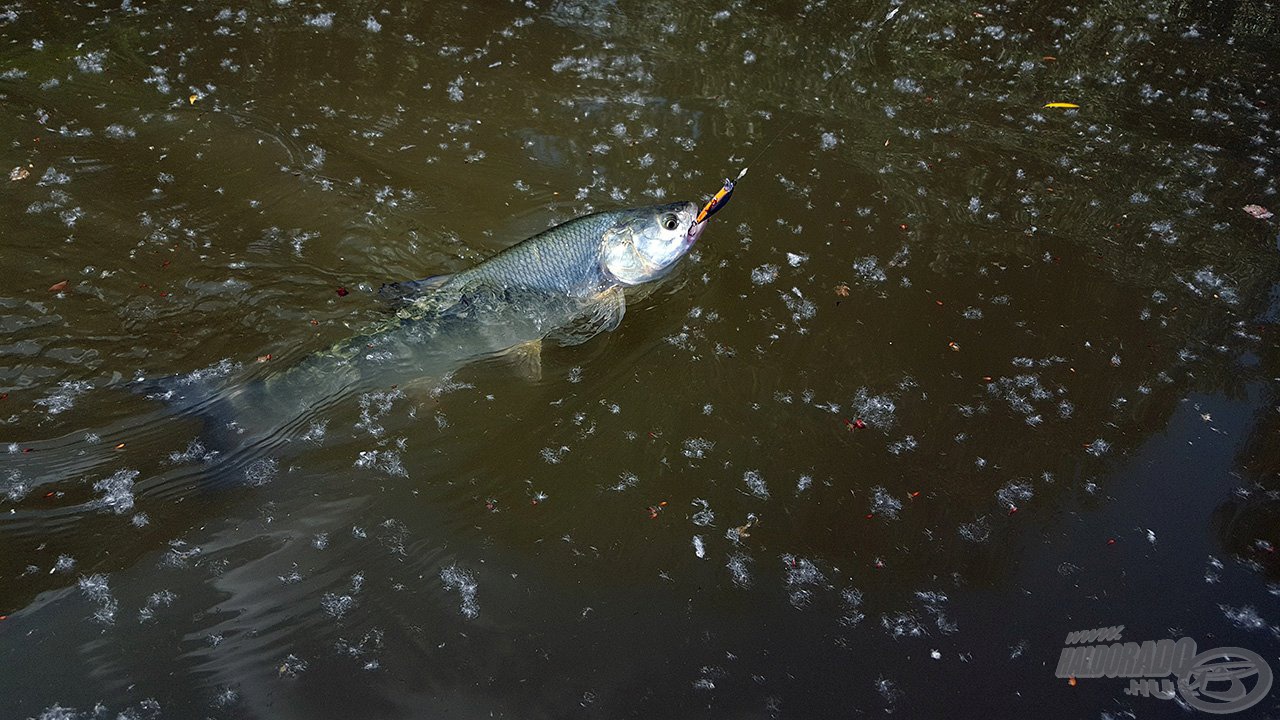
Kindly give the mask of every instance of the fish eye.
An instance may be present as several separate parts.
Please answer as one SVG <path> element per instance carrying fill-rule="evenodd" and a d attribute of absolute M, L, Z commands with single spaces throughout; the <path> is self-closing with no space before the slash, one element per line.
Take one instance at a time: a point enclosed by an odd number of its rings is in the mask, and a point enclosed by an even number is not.
<path fill-rule="evenodd" d="M 661 218 L 661 224 L 664 229 L 669 231 L 673 231 L 677 228 L 679 223 L 676 215 L 674 214 L 668 213 Z"/>

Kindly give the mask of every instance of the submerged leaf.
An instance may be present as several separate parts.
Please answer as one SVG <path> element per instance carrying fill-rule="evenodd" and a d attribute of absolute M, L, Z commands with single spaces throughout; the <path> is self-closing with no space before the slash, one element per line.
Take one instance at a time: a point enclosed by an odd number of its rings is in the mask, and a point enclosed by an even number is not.
<path fill-rule="evenodd" d="M 1274 214 L 1268 210 L 1266 208 L 1256 204 L 1250 204 L 1243 207 L 1242 209 L 1251 216 L 1257 219 L 1267 219 L 1273 217 Z"/>

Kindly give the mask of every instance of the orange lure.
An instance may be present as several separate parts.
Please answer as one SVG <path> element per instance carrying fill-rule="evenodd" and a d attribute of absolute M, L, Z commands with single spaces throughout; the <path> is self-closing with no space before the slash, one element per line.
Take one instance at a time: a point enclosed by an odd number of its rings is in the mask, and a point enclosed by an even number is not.
<path fill-rule="evenodd" d="M 736 185 L 747 173 L 747 168 L 743 168 L 735 179 L 726 179 L 724 184 L 705 205 L 696 218 L 695 222 L 700 223 L 716 213 L 727 204 L 733 193 Z"/>

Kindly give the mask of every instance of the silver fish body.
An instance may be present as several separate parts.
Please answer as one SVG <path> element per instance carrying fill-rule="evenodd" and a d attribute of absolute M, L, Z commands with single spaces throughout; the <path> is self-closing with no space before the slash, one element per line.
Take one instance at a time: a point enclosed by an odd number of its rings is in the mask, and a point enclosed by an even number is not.
<path fill-rule="evenodd" d="M 698 238 L 705 224 L 695 222 L 697 206 L 689 201 L 663 205 L 597 213 L 576 218 L 537 234 L 448 279 L 440 289 L 446 293 L 464 293 L 468 288 L 483 284 L 585 298 L 613 287 L 635 285 L 655 280 L 667 271 Z"/>
<path fill-rule="evenodd" d="M 176 384 L 166 393 L 187 413 L 216 419 L 222 436 L 229 432 L 261 446 L 286 442 L 325 409 L 360 393 L 438 381 L 467 362 L 537 342 L 556 334 L 565 345 L 617 327 L 625 308 L 624 289 L 655 280 L 667 273 L 697 240 L 706 223 L 696 223 L 697 205 L 688 202 L 592 214 L 573 219 L 525 240 L 468 269 L 436 281 L 387 321 L 281 372 L 243 383 L 212 387 L 200 383 Z"/>

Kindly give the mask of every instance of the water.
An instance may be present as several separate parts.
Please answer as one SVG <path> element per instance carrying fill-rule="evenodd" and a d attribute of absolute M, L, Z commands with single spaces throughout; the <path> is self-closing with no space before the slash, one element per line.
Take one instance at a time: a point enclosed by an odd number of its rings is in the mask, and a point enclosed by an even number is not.
<path fill-rule="evenodd" d="M 1277 211 L 1276 9 L 1259 2 L 1210 11 L 1185 3 L 1009 4 L 525 2 L 424 7 L 408 3 L 66 4 L 16 0 L 0 10 L 0 124 L 6 138 L 0 360 L 0 693 L 4 717 L 700 717 L 937 716 L 1166 717 L 1171 702 L 1124 695 L 1127 680 L 1054 677 L 1067 632 L 1123 624 L 1125 640 L 1193 637 L 1202 648 L 1248 647 L 1280 669 L 1276 456 L 1280 225 L 1242 210 L 1251 203 Z M 374 293 L 381 283 L 456 271 L 551 224 L 589 211 L 706 196 L 746 163 L 752 170 L 677 275 L 631 306 L 620 328 L 577 347 L 547 349 L 538 381 L 497 360 L 474 363 L 416 389 L 348 399 L 309 418 L 304 438 L 226 471 L 195 421 L 120 388 L 131 378 L 273 372 L 376 323 L 388 311 Z M 1277 712 L 1274 692 L 1241 718 Z"/>

